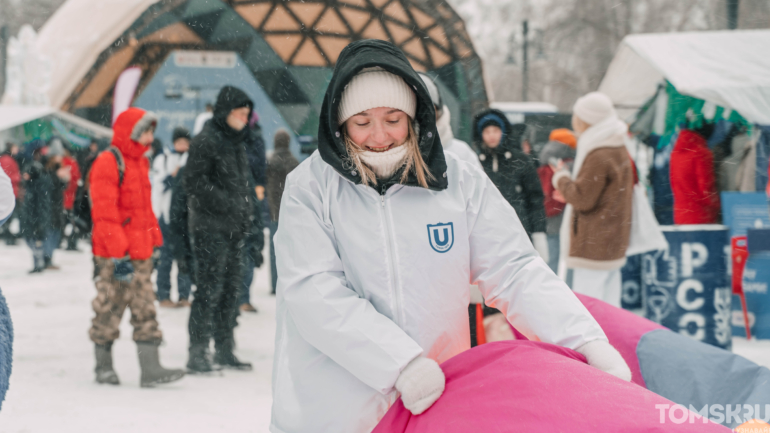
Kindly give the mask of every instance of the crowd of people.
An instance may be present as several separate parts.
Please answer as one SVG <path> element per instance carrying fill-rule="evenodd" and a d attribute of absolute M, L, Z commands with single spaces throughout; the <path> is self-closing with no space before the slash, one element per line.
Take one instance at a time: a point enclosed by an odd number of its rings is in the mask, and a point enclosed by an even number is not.
<path fill-rule="evenodd" d="M 412 414 L 423 413 L 442 395 L 445 380 L 439 364 L 470 347 L 468 290 L 472 304 L 484 304 L 487 316 L 503 317 L 525 336 L 578 350 L 595 367 L 630 381 L 630 371 L 596 322 L 555 272 L 563 263 L 574 271 L 572 289 L 620 305 L 620 275 L 630 234 L 631 195 L 637 174 L 624 145 L 625 124 L 619 120 L 608 97 L 596 92 L 575 103 L 572 129 L 556 129 L 536 156 L 525 137 L 526 125 L 512 125 L 503 112 L 489 108 L 474 115 L 471 145 L 453 137 L 450 113 L 434 80 L 413 70 L 403 53 L 385 41 L 359 41 L 343 50 L 323 102 L 317 151 L 301 164 L 290 152 L 291 133 L 280 129 L 273 137 L 274 151 L 268 160 L 253 101 L 243 90 L 226 85 L 194 132 L 177 126 L 167 148 L 154 137 L 158 121 L 152 113 L 134 106 L 117 116 L 110 145 L 103 149 L 96 142 L 76 160 L 60 138 L 8 147 L 0 158 L 15 198 L 20 231 L 5 231 L 7 243 L 22 237 L 33 252 L 33 273 L 55 270 L 54 252 L 66 238 L 66 248 L 77 249 L 77 239 L 90 237 L 94 257 L 95 313 L 89 334 L 95 348 L 96 381 L 105 384 L 121 383 L 112 363 L 112 349 L 125 308 L 130 308 L 143 388 L 179 380 L 186 374 L 206 374 L 223 369 L 251 370 L 251 364 L 236 357 L 234 332 L 240 312 L 256 312 L 248 297 L 255 270 L 263 264 L 264 228 L 269 228 L 271 288 L 277 295 L 277 345 L 273 379 L 274 405 L 272 425 L 276 431 L 308 431 L 320 423 L 338 432 L 370 429 L 398 393 Z M 163 339 L 154 301 L 167 308 L 189 307 L 189 355 L 186 369 L 167 369 L 160 364 L 158 348 Z M 177 262 L 177 298 L 172 300 L 172 263 Z"/>
<path fill-rule="evenodd" d="M 235 357 L 234 329 L 240 312 L 257 312 L 248 299 L 255 269 L 263 264 L 264 226 L 261 213 L 266 195 L 279 198 L 284 178 L 298 163 L 288 150 L 290 135 L 279 129 L 274 138 L 276 151 L 268 162 L 254 104 L 245 92 L 227 85 L 220 92 L 209 118 L 194 137 L 182 126 L 174 129 L 171 149 L 153 147 L 156 119 L 148 112 L 134 107 L 121 114 L 115 123 L 112 146 L 95 160 L 89 176 L 93 223 L 92 243 L 95 257 L 97 296 L 93 303 L 96 314 L 91 331 L 97 359 L 96 377 L 99 383 L 118 384 L 119 380 L 112 366 L 111 345 L 118 336 L 118 324 L 127 305 L 130 309 L 142 372 L 142 386 L 149 387 L 179 379 L 185 374 L 208 374 L 222 369 L 251 370 L 252 365 Z M 189 328 L 189 357 L 185 370 L 164 369 L 159 363 L 157 347 L 162 338 L 153 301 L 157 297 L 160 307 L 190 307 Z M 171 300 L 171 271 L 174 260 L 177 264 L 177 302 Z M 157 295 L 153 294 L 150 275 L 156 269 Z M 119 274 L 120 264 L 130 270 Z M 277 215 L 279 203 L 271 203 Z M 154 153 L 150 164 L 148 151 Z"/>

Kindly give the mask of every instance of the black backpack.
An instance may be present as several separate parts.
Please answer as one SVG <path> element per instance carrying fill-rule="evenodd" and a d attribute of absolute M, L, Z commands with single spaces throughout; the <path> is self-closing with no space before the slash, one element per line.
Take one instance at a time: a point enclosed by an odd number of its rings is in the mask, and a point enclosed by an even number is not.
<path fill-rule="evenodd" d="M 88 221 L 88 225 L 91 226 L 91 212 L 92 202 L 90 192 L 90 172 L 93 166 L 93 163 L 84 177 L 85 180 L 84 185 L 80 191 L 77 201 L 76 207 L 77 211 L 77 217 L 84 221 Z M 125 169 L 125 163 L 122 154 L 118 148 L 111 146 L 106 149 L 102 152 L 110 152 L 115 158 L 119 173 L 119 188 L 123 184 Z"/>

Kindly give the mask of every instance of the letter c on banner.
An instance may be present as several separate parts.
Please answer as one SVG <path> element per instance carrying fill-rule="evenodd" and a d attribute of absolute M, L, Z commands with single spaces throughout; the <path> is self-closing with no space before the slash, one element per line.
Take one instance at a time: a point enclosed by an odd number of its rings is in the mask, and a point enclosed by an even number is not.
<path fill-rule="evenodd" d="M 702 308 L 705 303 L 704 297 L 700 296 L 696 297 L 694 300 L 690 301 L 687 299 L 688 291 L 691 290 L 701 295 L 704 291 L 703 285 L 699 280 L 689 279 L 684 281 L 677 287 L 676 298 L 677 304 L 682 308 L 688 311 L 694 311 Z"/>

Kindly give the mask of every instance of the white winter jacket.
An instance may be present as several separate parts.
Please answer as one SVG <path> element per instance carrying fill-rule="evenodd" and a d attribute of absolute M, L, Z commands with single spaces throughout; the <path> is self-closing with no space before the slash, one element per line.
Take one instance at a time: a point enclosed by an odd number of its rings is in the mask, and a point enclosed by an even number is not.
<path fill-rule="evenodd" d="M 159 221 L 162 219 L 165 224 L 169 224 L 170 220 L 170 208 L 172 196 L 172 188 L 168 188 L 164 180 L 186 164 L 188 153 L 181 154 L 176 152 L 165 150 L 163 154 L 156 157 L 153 162 L 151 174 L 152 187 L 151 198 L 152 206 L 154 213 Z"/>
<path fill-rule="evenodd" d="M 469 283 L 478 284 L 487 304 L 498 309 L 527 337 L 571 348 L 606 337 L 588 311 L 536 253 L 513 208 L 506 201 L 482 170 L 446 151 L 448 189 L 441 191 L 398 185 L 390 187 L 382 197 L 374 188 L 355 184 L 340 175 L 316 152 L 288 176 L 282 200 L 279 228 L 275 238 L 278 272 L 276 344 L 273 375 L 272 433 L 317 432 L 358 433 L 371 431 L 399 396 L 393 387 L 402 369 L 415 357 L 426 356 L 441 363 L 470 348 L 469 316 Z"/>

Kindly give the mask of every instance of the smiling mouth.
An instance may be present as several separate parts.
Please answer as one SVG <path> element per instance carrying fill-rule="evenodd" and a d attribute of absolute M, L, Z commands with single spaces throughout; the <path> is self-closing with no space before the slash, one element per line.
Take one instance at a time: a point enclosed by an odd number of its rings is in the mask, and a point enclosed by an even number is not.
<path fill-rule="evenodd" d="M 367 150 L 378 153 L 385 152 L 389 150 L 394 146 L 392 145 L 388 145 L 390 146 L 383 147 L 379 147 L 375 148 L 375 147 L 366 146 Z"/>

